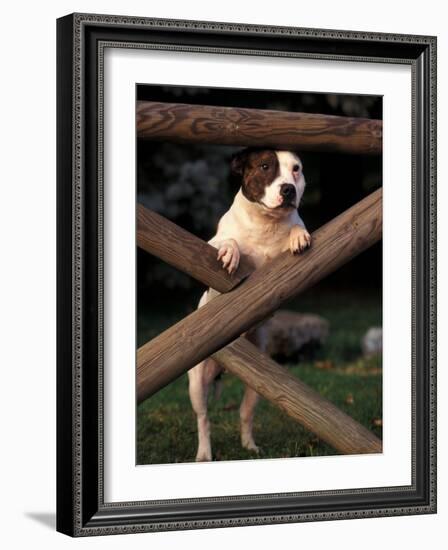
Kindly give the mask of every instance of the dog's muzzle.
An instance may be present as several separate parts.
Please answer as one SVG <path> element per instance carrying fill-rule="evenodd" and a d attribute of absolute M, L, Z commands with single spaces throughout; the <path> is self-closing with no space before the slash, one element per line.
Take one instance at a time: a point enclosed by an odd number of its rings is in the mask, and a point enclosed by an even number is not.
<path fill-rule="evenodd" d="M 283 199 L 281 207 L 282 206 L 286 207 L 289 206 L 293 206 L 295 205 L 296 195 L 296 190 L 294 185 L 290 184 L 282 184 L 280 187 L 280 195 Z"/>

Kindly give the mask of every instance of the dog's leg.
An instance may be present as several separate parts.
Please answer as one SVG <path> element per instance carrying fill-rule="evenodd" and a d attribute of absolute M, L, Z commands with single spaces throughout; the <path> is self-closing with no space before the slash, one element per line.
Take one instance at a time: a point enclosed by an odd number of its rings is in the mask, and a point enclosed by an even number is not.
<path fill-rule="evenodd" d="M 212 461 L 212 456 L 210 434 L 210 424 L 207 409 L 209 390 L 215 378 L 221 370 L 218 364 L 211 358 L 207 358 L 188 372 L 189 380 L 189 393 L 193 409 L 197 416 L 198 438 L 198 448 L 196 457 L 196 461 Z"/>
<path fill-rule="evenodd" d="M 242 443 L 243 448 L 259 453 L 259 449 L 254 440 L 253 433 L 253 421 L 255 410 L 259 397 L 257 393 L 253 389 L 246 385 L 244 396 L 240 408 L 241 443 Z"/>
<path fill-rule="evenodd" d="M 210 424 L 207 412 L 207 404 L 209 387 L 204 377 L 207 359 L 188 371 L 189 383 L 189 393 L 193 409 L 197 417 L 198 441 L 198 448 L 196 457 L 196 461 L 211 461 L 212 459 L 210 436 Z"/>
<path fill-rule="evenodd" d="M 218 365 L 209 357 L 188 371 L 189 385 L 189 393 L 191 402 L 193 409 L 197 416 L 198 438 L 198 448 L 196 457 L 196 461 L 211 461 L 212 457 L 210 437 L 210 424 L 207 412 L 207 406 L 209 389 L 210 385 L 214 379 L 213 373 L 218 371 Z M 204 292 L 199 302 L 198 307 L 199 309 L 219 293 L 209 288 L 208 291 Z"/>
<path fill-rule="evenodd" d="M 240 408 L 240 417 L 241 439 L 242 446 L 247 449 L 259 453 L 259 448 L 256 444 L 253 435 L 253 421 L 256 405 L 259 399 L 259 395 L 253 389 L 246 385 L 242 402 Z M 263 324 L 255 329 L 249 331 L 245 333 L 245 337 L 262 351 L 265 351 L 266 345 L 266 331 Z"/>

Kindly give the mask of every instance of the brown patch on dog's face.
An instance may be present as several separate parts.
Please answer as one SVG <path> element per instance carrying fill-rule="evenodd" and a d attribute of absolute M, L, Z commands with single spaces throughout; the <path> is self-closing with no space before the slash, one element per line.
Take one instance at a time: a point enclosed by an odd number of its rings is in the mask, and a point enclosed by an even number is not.
<path fill-rule="evenodd" d="M 279 174 L 279 162 L 276 153 L 271 150 L 257 150 L 247 149 L 234 156 L 231 164 L 232 172 L 241 178 L 241 187 L 243 195 L 251 202 L 260 202 L 265 193 L 265 188 L 272 183 Z"/>

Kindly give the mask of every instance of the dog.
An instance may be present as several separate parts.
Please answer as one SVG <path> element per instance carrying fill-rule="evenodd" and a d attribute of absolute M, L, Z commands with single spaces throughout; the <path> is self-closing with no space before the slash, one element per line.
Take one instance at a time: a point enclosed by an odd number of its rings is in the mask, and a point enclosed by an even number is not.
<path fill-rule="evenodd" d="M 239 182 L 239 189 L 230 208 L 219 221 L 216 234 L 209 242 L 217 251 L 217 259 L 231 276 L 237 270 L 241 255 L 247 256 L 256 270 L 288 249 L 294 255 L 310 247 L 311 237 L 298 213 L 298 208 L 306 185 L 302 163 L 298 155 L 293 152 L 259 148 L 249 148 L 236 153 L 231 160 L 231 174 Z M 212 461 L 212 454 L 210 436 L 210 424 L 207 413 L 207 404 L 210 387 L 223 370 L 213 359 L 208 358 L 188 371 L 190 400 L 197 417 L 198 443 L 196 461 Z M 258 454 L 259 450 L 253 436 L 253 420 L 258 394 L 250 387 L 246 386 L 240 409 L 241 445 L 247 449 Z M 267 344 L 262 325 L 247 332 L 244 336 L 264 351 Z M 202 306 L 219 294 L 216 290 L 208 289 L 201 297 L 198 307 Z"/>

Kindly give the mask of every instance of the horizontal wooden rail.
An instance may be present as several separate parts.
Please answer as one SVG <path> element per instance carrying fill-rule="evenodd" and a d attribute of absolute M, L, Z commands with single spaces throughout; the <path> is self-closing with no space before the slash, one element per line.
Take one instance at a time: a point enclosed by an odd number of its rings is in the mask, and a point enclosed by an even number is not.
<path fill-rule="evenodd" d="M 294 376 L 285 368 L 281 366 L 259 350 L 245 338 L 241 337 L 212 355 L 220 364 L 256 391 L 320 438 L 342 453 L 347 454 L 378 453 L 382 452 L 382 442 L 373 433 L 346 414 Z"/>
<path fill-rule="evenodd" d="M 201 143 L 240 146 L 259 146 L 286 149 L 339 152 L 357 154 L 382 154 L 382 120 L 305 113 L 199 105 L 137 101 L 137 136 L 144 139 L 165 140 L 181 143 Z"/>
<path fill-rule="evenodd" d="M 138 349 L 137 356 L 137 398 L 139 403 L 171 382 L 196 364 L 232 341 L 276 310 L 283 302 L 314 284 L 378 241 L 382 234 L 382 190 L 379 189 L 315 232 L 312 237 L 312 247 L 298 257 L 287 252 L 254 272 L 240 285 L 226 294 L 217 297 Z"/>
<path fill-rule="evenodd" d="M 250 263 L 242 257 L 237 272 L 230 276 L 222 267 L 221 263 L 217 261 L 217 249 L 191 234 L 165 218 L 139 204 L 137 208 L 137 243 L 139 247 L 150 253 L 155 255 L 167 263 L 190 275 L 199 281 L 221 292 L 227 292 L 240 283 L 253 269 Z"/>

